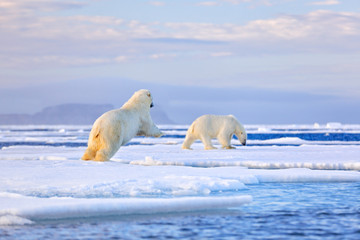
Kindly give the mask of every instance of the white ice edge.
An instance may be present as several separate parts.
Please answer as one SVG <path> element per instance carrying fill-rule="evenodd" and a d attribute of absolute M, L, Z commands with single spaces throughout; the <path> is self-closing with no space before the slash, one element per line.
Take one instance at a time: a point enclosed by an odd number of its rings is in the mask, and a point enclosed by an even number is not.
<path fill-rule="evenodd" d="M 0 195 L 1 208 L 0 209 L 0 225 L 23 224 L 28 224 L 38 220 L 64 219 L 75 218 L 114 216 L 132 215 L 175 213 L 214 210 L 239 207 L 252 201 L 252 197 L 248 195 L 225 197 L 193 197 L 171 198 L 124 198 L 110 199 L 58 198 L 39 198 L 24 196 L 17 194 L 2 192 Z"/>
<path fill-rule="evenodd" d="M 152 166 L 177 166 L 200 167 L 242 167 L 252 169 L 284 169 L 301 168 L 305 168 L 313 170 L 339 170 L 356 171 L 360 171 L 360 162 L 333 163 L 325 162 L 274 162 L 252 161 L 206 161 L 208 162 L 198 161 L 191 162 L 161 161 L 153 160 L 152 158 L 148 157 L 143 160 L 128 161 L 124 160 L 114 159 L 111 161 L 116 161 L 133 165 Z"/>

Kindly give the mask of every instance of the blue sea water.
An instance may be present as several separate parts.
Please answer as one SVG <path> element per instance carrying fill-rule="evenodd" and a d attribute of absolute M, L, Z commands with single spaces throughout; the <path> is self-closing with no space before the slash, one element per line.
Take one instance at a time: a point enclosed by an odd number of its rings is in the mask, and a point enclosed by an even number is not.
<path fill-rule="evenodd" d="M 24 225 L 0 226 L 0 239 L 340 239 L 360 239 L 360 183 L 272 183 L 250 184 L 244 189 L 234 192 L 219 192 L 212 194 L 222 196 L 249 195 L 253 196 L 253 202 L 240 208 L 217 211 L 195 212 L 176 214 L 146 215 L 118 216 L 102 218 L 78 219 L 65 219 L 57 221 L 39 221 L 30 225 Z M 29 128 L 0 126 L 0 148 L 12 146 L 53 146 L 76 147 L 86 146 L 86 142 L 90 129 L 89 127 L 80 128 L 76 127 L 72 128 L 50 127 Z M 274 128 L 266 132 L 249 131 L 248 140 L 265 140 L 292 137 L 320 144 L 347 144 L 360 145 L 360 133 L 359 129 L 354 130 L 332 129 Z M 179 128 L 173 129 L 164 129 L 170 132 L 162 138 L 184 138 L 186 129 Z M 142 144 L 136 139 L 129 144 Z M 281 144 L 271 144 L 281 147 Z"/>

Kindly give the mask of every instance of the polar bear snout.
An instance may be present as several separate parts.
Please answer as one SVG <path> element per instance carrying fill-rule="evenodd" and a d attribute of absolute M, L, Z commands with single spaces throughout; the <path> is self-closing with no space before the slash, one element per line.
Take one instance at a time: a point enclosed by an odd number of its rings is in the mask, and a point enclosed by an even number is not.
<path fill-rule="evenodd" d="M 151 101 L 150 108 L 154 107 L 153 101 L 152 103 Z"/>
<path fill-rule="evenodd" d="M 238 139 L 239 140 L 241 144 L 245 146 L 247 141 L 247 135 L 245 131 L 243 131 L 240 133 L 240 137 L 239 135 L 237 135 Z"/>

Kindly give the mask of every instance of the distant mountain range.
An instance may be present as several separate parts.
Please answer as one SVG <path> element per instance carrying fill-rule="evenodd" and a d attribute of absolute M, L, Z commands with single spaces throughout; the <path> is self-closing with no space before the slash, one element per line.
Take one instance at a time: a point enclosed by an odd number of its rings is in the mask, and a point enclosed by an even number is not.
<path fill-rule="evenodd" d="M 56 125 L 54 124 L 69 125 L 82 125 L 93 124 L 96 119 L 101 115 L 107 111 L 114 109 L 114 106 L 110 104 L 64 104 L 60 105 L 52 106 L 44 108 L 42 111 L 34 114 L 0 114 L 0 124 L 5 125 L 25 125 L 32 124 L 36 125 L 43 124 Z M 159 107 L 155 107 L 151 109 L 151 114 L 153 121 L 157 124 L 169 124 L 173 123 L 163 111 Z"/>

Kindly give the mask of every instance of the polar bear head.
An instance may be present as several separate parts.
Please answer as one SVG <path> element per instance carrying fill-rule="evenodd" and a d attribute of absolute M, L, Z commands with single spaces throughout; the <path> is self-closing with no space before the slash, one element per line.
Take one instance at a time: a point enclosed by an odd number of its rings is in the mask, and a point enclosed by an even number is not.
<path fill-rule="evenodd" d="M 123 107 L 127 108 L 131 107 L 134 108 L 151 109 L 149 108 L 153 107 L 153 103 L 152 96 L 149 90 L 143 89 L 136 91 L 132 96 L 123 106 Z"/>
<path fill-rule="evenodd" d="M 235 134 L 242 145 L 246 145 L 247 135 L 245 128 L 240 124 L 237 128 L 235 132 Z"/>
<path fill-rule="evenodd" d="M 236 121 L 235 134 L 242 145 L 246 145 L 247 135 L 246 131 L 244 127 L 233 115 L 228 115 Z"/>

